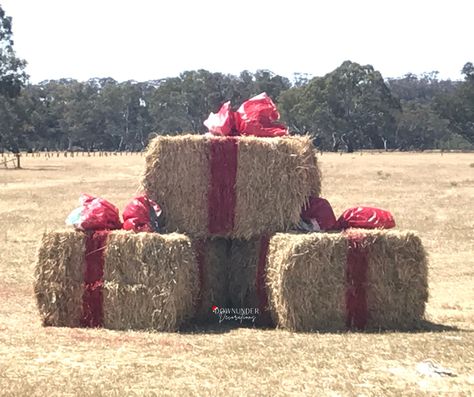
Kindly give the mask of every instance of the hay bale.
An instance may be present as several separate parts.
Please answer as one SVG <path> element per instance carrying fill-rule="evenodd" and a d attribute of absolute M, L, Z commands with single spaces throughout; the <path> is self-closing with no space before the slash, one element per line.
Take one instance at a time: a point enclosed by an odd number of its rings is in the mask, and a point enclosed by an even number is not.
<path fill-rule="evenodd" d="M 151 141 L 146 156 L 146 167 L 142 182 L 143 188 L 150 197 L 161 205 L 165 214 L 167 231 L 180 231 L 199 238 L 214 236 L 248 239 L 265 233 L 288 230 L 299 221 L 301 209 L 310 195 L 320 195 L 320 175 L 311 141 L 308 137 L 259 138 L 255 137 L 214 137 L 190 135 L 172 137 L 168 136 L 160 136 Z M 215 232 L 210 226 L 211 217 L 222 210 L 226 206 L 231 206 L 231 225 Z M 229 178 L 216 179 L 212 157 L 220 155 L 223 169 L 230 168 L 236 164 L 235 182 L 229 182 Z M 231 155 L 224 153 L 230 142 L 236 142 L 236 153 Z M 227 200 L 218 200 L 219 196 Z"/>
<path fill-rule="evenodd" d="M 175 330 L 194 315 L 199 285 L 196 258 L 190 239 L 182 235 L 174 234 L 167 235 L 114 231 L 109 234 L 103 256 L 103 284 L 101 288 L 102 312 L 103 310 L 102 327 L 114 329 L 142 329 L 151 328 L 164 331 Z M 69 326 L 79 326 L 83 315 L 85 283 L 84 264 L 86 251 L 85 247 L 87 238 L 84 233 L 72 231 L 47 232 L 43 237 L 35 270 L 36 277 L 35 288 L 39 309 L 44 325 Z"/>
<path fill-rule="evenodd" d="M 142 182 L 143 188 L 152 199 L 159 203 L 166 219 L 166 227 L 168 231 L 176 231 L 185 232 L 189 235 L 203 237 L 207 236 L 207 221 L 208 217 L 207 198 L 207 193 L 209 181 L 209 170 L 208 163 L 210 147 L 207 140 L 197 135 L 186 135 L 178 137 L 159 136 L 150 142 L 146 155 L 146 167 Z"/>
<path fill-rule="evenodd" d="M 110 233 L 107 245 L 104 263 L 104 327 L 114 329 L 142 329 L 175 330 L 194 314 L 195 302 L 198 289 L 198 275 L 195 256 L 190 240 L 183 235 L 175 234 L 163 235 L 152 233 L 132 233 L 124 231 Z"/>
<path fill-rule="evenodd" d="M 197 323 L 215 322 L 218 318 L 212 311 L 212 306 L 225 307 L 228 305 L 229 288 L 228 283 L 228 261 L 230 245 L 230 240 L 219 238 L 194 241 L 193 244 L 197 257 L 201 280 L 200 293 L 194 319 Z"/>
<path fill-rule="evenodd" d="M 267 258 L 267 278 L 270 310 L 275 322 L 279 327 L 299 331 L 326 330 L 336 330 L 345 329 L 345 303 L 344 299 L 347 240 L 340 234 L 332 234 L 312 233 L 310 234 L 278 234 L 273 237 Z"/>
<path fill-rule="evenodd" d="M 300 221 L 301 210 L 310 195 L 319 196 L 321 188 L 320 174 L 311 140 L 307 137 L 271 138 L 241 137 L 239 141 L 238 164 L 236 187 L 237 192 L 234 237 L 246 239 L 266 233 L 288 230 Z"/>
<path fill-rule="evenodd" d="M 367 320 L 363 329 L 412 329 L 417 327 L 423 319 L 428 294 L 426 254 L 419 238 L 413 232 L 352 230 L 346 233 L 312 233 L 308 234 L 288 233 L 277 233 L 270 240 L 266 262 L 266 283 L 268 298 L 268 308 L 276 326 L 296 331 L 341 330 L 354 327 L 348 320 L 349 294 L 354 287 L 354 280 L 348 276 L 348 258 L 351 239 L 362 235 L 367 268 L 366 278 L 362 283 L 364 302 Z M 256 274 L 259 252 L 259 240 L 234 242 L 231 251 L 230 293 L 233 304 L 255 307 L 259 305 L 256 289 Z"/>
<path fill-rule="evenodd" d="M 253 309 L 259 313 L 255 323 L 262 326 L 273 327 L 274 323 L 267 308 L 268 306 L 265 274 L 260 272 L 265 272 L 265 264 L 268 245 L 268 237 L 264 236 L 260 238 L 254 238 L 250 240 L 233 240 L 230 251 L 229 266 L 229 297 L 231 307 L 237 309 Z"/>
<path fill-rule="evenodd" d="M 416 326 L 419 321 L 423 319 L 426 303 L 428 299 L 428 265 L 426 253 L 419 237 L 412 233 L 406 232 L 387 232 L 382 234 L 371 234 L 369 238 L 371 250 L 368 269 L 369 273 L 368 277 L 371 287 L 368 291 L 369 310 L 371 323 L 373 328 L 408 329 Z M 376 308 L 389 308 L 389 310 L 381 310 Z"/>
<path fill-rule="evenodd" d="M 231 306 L 235 308 L 252 308 L 259 307 L 259 302 L 256 289 L 256 281 L 261 239 L 257 238 L 249 240 L 232 240 L 230 253 L 229 266 L 229 297 Z"/>
<path fill-rule="evenodd" d="M 37 299 L 37 303 L 44 325 L 67 326 L 73 327 L 79 325 L 82 307 L 83 285 L 83 263 L 85 251 L 85 235 L 72 231 L 44 233 L 38 252 L 38 258 L 35 269 L 35 278 L 34 291 Z"/>

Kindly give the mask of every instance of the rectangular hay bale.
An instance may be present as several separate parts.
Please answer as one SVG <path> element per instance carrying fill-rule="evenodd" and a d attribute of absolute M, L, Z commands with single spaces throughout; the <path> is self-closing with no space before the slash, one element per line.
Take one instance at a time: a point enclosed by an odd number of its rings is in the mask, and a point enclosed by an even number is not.
<path fill-rule="evenodd" d="M 297 136 L 273 138 L 245 137 L 215 137 L 192 135 L 178 136 L 160 136 L 151 141 L 146 156 L 146 168 L 141 182 L 145 192 L 162 206 L 166 223 L 166 230 L 170 232 L 177 231 L 201 238 L 215 236 L 246 239 L 266 233 L 288 230 L 299 222 L 301 209 L 311 195 L 319 196 L 321 187 L 320 173 L 311 140 L 305 136 Z"/>
<path fill-rule="evenodd" d="M 264 281 L 268 303 L 267 308 L 275 324 L 279 327 L 296 331 L 341 330 L 350 329 L 412 329 L 418 327 L 423 319 L 428 293 L 426 254 L 418 235 L 407 231 L 351 230 L 345 233 L 277 233 L 269 241 L 264 268 Z M 237 241 L 232 244 L 230 263 L 230 291 L 232 304 L 247 307 L 260 307 L 262 296 L 258 294 L 257 276 L 263 239 L 255 239 L 248 241 Z"/>
<path fill-rule="evenodd" d="M 228 302 L 228 259 L 230 247 L 230 240 L 222 238 L 213 238 L 215 239 L 193 240 L 193 246 L 196 253 L 201 281 L 200 282 L 200 289 L 198 297 L 198 302 L 196 306 L 196 313 L 193 320 L 199 323 L 205 323 L 214 322 L 218 319 L 212 311 L 212 306 L 225 307 Z"/>
<path fill-rule="evenodd" d="M 221 306 L 227 299 L 226 283 L 221 280 L 227 276 L 221 266 L 227 247 L 223 241 L 192 241 L 188 237 L 174 233 L 165 235 L 153 233 L 137 233 L 121 231 L 113 231 L 105 235 L 105 245 L 88 253 L 87 247 L 97 234 L 92 238 L 81 232 L 65 230 L 45 233 L 40 244 L 35 271 L 35 290 L 39 311 L 45 325 L 64 326 L 92 326 L 101 326 L 112 329 L 152 329 L 164 331 L 176 330 L 191 319 L 206 316 L 211 302 Z M 102 255 L 102 276 L 93 269 L 88 275 L 87 255 Z M 203 252 L 201 265 L 197 253 L 197 245 L 201 245 Z M 88 277 L 96 277 L 91 283 L 85 282 Z"/>

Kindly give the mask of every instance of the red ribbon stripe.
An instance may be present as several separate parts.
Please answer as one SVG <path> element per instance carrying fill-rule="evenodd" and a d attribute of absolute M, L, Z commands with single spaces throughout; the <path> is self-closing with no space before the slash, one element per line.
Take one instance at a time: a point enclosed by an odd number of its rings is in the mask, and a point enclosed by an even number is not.
<path fill-rule="evenodd" d="M 84 283 L 83 302 L 81 324 L 84 327 L 103 327 L 103 293 L 102 289 L 103 285 L 104 265 L 104 253 L 109 233 L 109 230 L 87 233 L 84 269 Z"/>
<path fill-rule="evenodd" d="M 238 141 L 237 137 L 228 137 L 211 138 L 210 155 L 210 179 L 208 195 L 208 230 L 210 234 L 219 235 L 223 235 L 227 234 L 233 230 L 234 226 L 236 199 L 236 192 L 235 188 L 237 173 Z"/>
<path fill-rule="evenodd" d="M 270 313 L 268 307 L 268 296 L 266 282 L 266 265 L 268 252 L 269 248 L 270 238 L 267 236 L 262 236 L 260 239 L 259 255 L 258 260 L 256 282 L 256 291 L 258 299 L 260 315 L 257 321 L 262 325 L 271 325 L 272 321 Z"/>
<path fill-rule="evenodd" d="M 346 272 L 346 325 L 349 330 L 353 328 L 361 330 L 365 329 L 368 317 L 367 298 L 367 281 L 368 259 L 369 252 L 367 243 L 363 235 L 357 234 L 348 234 L 348 241 L 347 263 Z"/>

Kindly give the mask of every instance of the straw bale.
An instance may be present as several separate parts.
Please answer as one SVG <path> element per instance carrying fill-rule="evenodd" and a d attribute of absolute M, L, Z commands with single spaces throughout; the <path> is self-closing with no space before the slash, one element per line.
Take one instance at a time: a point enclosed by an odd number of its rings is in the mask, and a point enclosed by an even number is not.
<path fill-rule="evenodd" d="M 428 294 L 426 254 L 419 238 L 412 232 L 369 230 L 352 230 L 345 234 L 330 233 L 292 234 L 277 234 L 271 241 L 267 262 L 267 280 L 272 314 L 279 327 L 300 331 L 344 329 L 346 312 L 345 301 L 345 292 L 348 288 L 345 273 L 347 259 L 348 237 L 353 233 L 365 235 L 365 243 L 368 247 L 368 268 L 366 288 L 367 294 L 368 329 L 412 329 L 417 327 L 423 318 Z"/>
<path fill-rule="evenodd" d="M 208 216 L 207 195 L 210 171 L 209 166 L 209 140 L 200 135 L 185 135 L 176 137 L 160 136 L 150 142 L 145 159 L 146 166 L 142 181 L 142 185 L 147 194 L 162 207 L 165 218 L 165 227 L 168 232 L 179 231 L 194 236 L 207 236 Z"/>
<path fill-rule="evenodd" d="M 370 248 L 368 268 L 368 280 L 369 284 L 367 301 L 369 314 L 368 321 L 369 328 L 379 329 L 408 329 L 417 328 L 423 318 L 428 297 L 428 269 L 427 256 L 420 239 L 415 233 L 408 231 L 392 232 L 365 232 Z"/>
<path fill-rule="evenodd" d="M 346 233 L 277 233 L 271 238 L 266 262 L 266 282 L 270 313 L 275 324 L 280 327 L 295 331 L 346 330 L 346 292 L 348 288 L 346 278 L 348 243 L 348 238 L 352 233 L 363 234 L 365 243 L 368 247 L 367 280 L 365 288 L 367 293 L 367 329 L 413 329 L 418 327 L 423 318 L 428 294 L 426 253 L 418 236 L 412 232 L 389 231 L 351 230 Z M 256 280 L 260 243 L 260 239 L 253 239 L 249 241 L 233 240 L 230 257 L 229 288 L 232 305 L 240 307 L 259 307 L 256 291 Z"/>
<path fill-rule="evenodd" d="M 229 264 L 229 294 L 231 306 L 237 308 L 256 308 L 260 307 L 256 287 L 256 281 L 259 258 L 260 246 L 260 239 L 254 238 L 250 240 L 232 240 Z"/>
<path fill-rule="evenodd" d="M 228 305 L 229 288 L 228 283 L 228 276 L 230 240 L 222 238 L 215 238 L 206 240 L 202 242 L 195 241 L 193 245 L 196 253 L 200 248 L 203 252 L 202 283 L 199 302 L 196 308 L 195 320 L 200 323 L 217 321 L 217 317 L 212 311 L 212 306 L 225 307 Z"/>
<path fill-rule="evenodd" d="M 279 138 L 238 137 L 235 217 L 233 230 L 219 237 L 225 237 L 249 239 L 263 233 L 288 230 L 299 221 L 301 209 L 310 195 L 320 195 L 320 174 L 311 140 L 305 135 Z M 206 136 L 186 135 L 177 137 L 161 136 L 156 138 L 150 143 L 146 157 L 146 168 L 142 181 L 143 188 L 150 197 L 162 205 L 166 219 L 166 230 L 183 232 L 195 237 L 209 237 L 208 226 L 208 191 L 210 184 L 210 151 L 211 139 Z M 214 141 L 227 138 L 212 137 Z"/>
<path fill-rule="evenodd" d="M 149 285 L 137 284 L 120 284 L 115 282 L 105 281 L 103 286 L 104 300 L 104 314 L 103 323 L 105 328 L 121 330 L 129 330 L 152 329 L 162 331 L 173 331 L 177 330 L 183 319 L 182 310 L 182 305 L 177 299 L 173 299 L 172 291 L 170 285 L 155 287 Z"/>
<path fill-rule="evenodd" d="M 166 235 L 151 233 L 133 233 L 121 231 L 111 233 L 108 240 L 104 263 L 104 327 L 115 329 L 138 329 L 151 328 L 163 331 L 175 330 L 193 315 L 198 291 L 198 274 L 196 260 L 191 241 L 183 235 L 174 233 Z"/>
<path fill-rule="evenodd" d="M 78 326 L 82 307 L 83 285 L 83 265 L 85 253 L 85 234 L 64 230 L 44 233 L 38 251 L 35 273 L 34 291 L 43 325 L 68 326 Z"/>
<path fill-rule="evenodd" d="M 195 269 L 195 260 L 190 239 L 182 234 L 172 233 L 168 234 L 146 233 L 136 233 L 125 231 L 114 231 L 109 236 L 105 253 L 104 274 L 104 280 L 117 282 L 121 284 L 130 284 L 159 285 L 163 280 L 164 275 L 168 274 L 174 281 L 178 277 L 177 273 L 184 267 Z M 183 279 L 179 281 L 195 284 L 196 280 Z M 192 290 L 189 284 L 182 284 L 185 288 Z"/>
<path fill-rule="evenodd" d="M 163 235 L 152 233 L 137 233 L 121 231 L 110 232 L 104 254 L 103 317 L 103 327 L 117 329 L 134 329 L 151 328 L 164 331 L 175 330 L 194 315 L 199 285 L 196 257 L 190 238 L 176 234 Z M 85 233 L 70 231 L 60 231 L 45 234 L 42 240 L 35 272 L 36 276 L 35 289 L 39 308 L 44 324 L 60 326 L 79 326 L 82 316 L 85 249 Z"/>
<path fill-rule="evenodd" d="M 275 323 L 282 328 L 297 330 L 332 330 L 344 328 L 345 322 L 344 300 L 345 284 L 345 263 L 347 248 L 347 241 L 341 234 L 324 234 L 320 233 L 300 234 L 277 234 L 272 238 L 267 258 L 267 277 L 269 300 L 272 315 Z"/>
<path fill-rule="evenodd" d="M 311 195 L 320 196 L 320 177 L 311 141 L 307 136 L 298 137 L 289 137 L 268 139 L 252 137 L 240 137 L 239 142 L 237 179 L 236 184 L 236 215 L 234 233 L 236 237 L 247 239 L 263 233 L 288 230 L 300 221 L 301 208 Z"/>

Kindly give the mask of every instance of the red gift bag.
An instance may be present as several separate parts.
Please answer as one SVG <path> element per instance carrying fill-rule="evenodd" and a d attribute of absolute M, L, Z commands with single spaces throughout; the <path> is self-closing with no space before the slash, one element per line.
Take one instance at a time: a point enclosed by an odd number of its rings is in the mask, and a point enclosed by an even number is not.
<path fill-rule="evenodd" d="M 323 231 L 328 230 L 334 230 L 336 225 L 336 220 L 333 209 L 330 204 L 326 199 L 311 196 L 307 204 L 303 209 L 301 215 L 302 220 L 307 223 L 316 226 L 313 222 L 316 222 L 319 229 Z"/>
<path fill-rule="evenodd" d="M 158 219 L 162 212 L 160 207 L 157 203 L 145 196 L 137 196 L 125 207 L 123 214 L 124 223 L 122 228 L 125 230 L 132 230 L 138 232 L 159 232 L 159 226 Z"/>
<path fill-rule="evenodd" d="M 380 229 L 389 229 L 395 227 L 395 222 L 391 213 L 385 210 L 371 207 L 360 206 L 348 209 L 341 215 L 337 222 L 337 228 L 343 230 L 349 228 Z"/>

